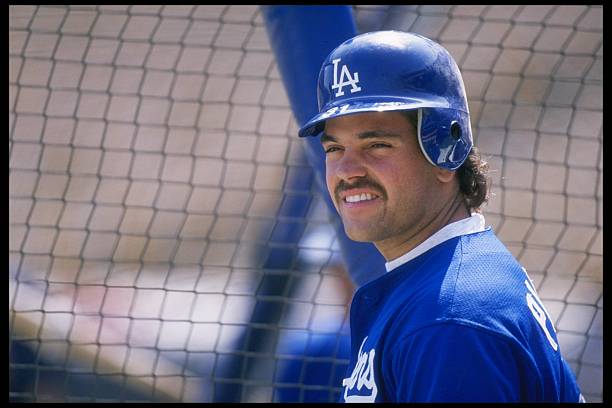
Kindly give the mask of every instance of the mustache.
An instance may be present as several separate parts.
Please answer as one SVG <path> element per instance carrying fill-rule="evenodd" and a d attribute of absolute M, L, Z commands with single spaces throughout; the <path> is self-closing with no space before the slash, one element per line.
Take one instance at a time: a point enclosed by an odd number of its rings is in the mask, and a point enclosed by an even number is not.
<path fill-rule="evenodd" d="M 361 188 L 367 188 L 372 190 L 379 194 L 381 198 L 386 199 L 386 194 L 384 188 L 378 183 L 374 181 L 364 177 L 359 179 L 353 183 L 349 184 L 342 180 L 338 183 L 336 187 L 334 192 L 337 200 L 340 201 L 340 194 L 345 191 L 352 189 Z"/>

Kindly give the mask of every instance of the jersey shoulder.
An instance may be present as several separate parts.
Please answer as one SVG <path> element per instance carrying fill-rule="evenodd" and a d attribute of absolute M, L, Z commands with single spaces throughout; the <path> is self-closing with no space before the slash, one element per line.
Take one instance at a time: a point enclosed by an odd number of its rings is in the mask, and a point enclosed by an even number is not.
<path fill-rule="evenodd" d="M 402 336 L 426 326 L 443 322 L 463 324 L 490 331 L 522 343 L 537 329 L 527 302 L 529 295 L 536 299 L 534 287 L 527 273 L 490 228 L 485 231 L 461 236 L 444 243 L 418 262 L 408 265 L 399 273 L 395 281 L 389 279 L 387 287 L 394 285 L 389 297 L 393 299 L 386 303 L 391 323 L 390 332 L 397 336 Z"/>
<path fill-rule="evenodd" d="M 525 270 L 497 237 L 490 230 L 483 233 L 462 236 L 457 249 L 456 262 L 446 273 L 440 294 L 440 301 L 443 306 L 440 318 L 456 319 L 475 324 L 506 335 L 515 335 L 507 329 L 530 317 L 526 304 L 526 295 L 535 291 L 533 284 Z"/>

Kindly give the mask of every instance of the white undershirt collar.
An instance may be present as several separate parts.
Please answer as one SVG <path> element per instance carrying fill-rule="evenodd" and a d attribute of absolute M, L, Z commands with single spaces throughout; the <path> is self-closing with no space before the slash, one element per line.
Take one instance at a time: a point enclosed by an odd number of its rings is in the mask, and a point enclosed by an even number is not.
<path fill-rule="evenodd" d="M 452 238 L 462 235 L 485 231 L 485 221 L 483 216 L 478 213 L 472 213 L 471 217 L 460 220 L 447 225 L 432 235 L 416 247 L 405 254 L 391 261 L 385 263 L 386 270 L 388 272 L 404 264 L 422 254 L 437 245 Z"/>

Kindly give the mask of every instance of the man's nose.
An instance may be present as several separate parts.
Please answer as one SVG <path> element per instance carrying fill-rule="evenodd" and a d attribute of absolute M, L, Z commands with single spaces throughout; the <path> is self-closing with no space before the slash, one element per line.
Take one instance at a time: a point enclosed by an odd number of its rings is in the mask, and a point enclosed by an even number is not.
<path fill-rule="evenodd" d="M 362 177 L 366 175 L 366 166 L 363 157 L 357 151 L 350 149 L 346 149 L 341 158 L 337 163 L 336 170 L 336 176 L 346 181 L 350 181 L 352 179 Z"/>

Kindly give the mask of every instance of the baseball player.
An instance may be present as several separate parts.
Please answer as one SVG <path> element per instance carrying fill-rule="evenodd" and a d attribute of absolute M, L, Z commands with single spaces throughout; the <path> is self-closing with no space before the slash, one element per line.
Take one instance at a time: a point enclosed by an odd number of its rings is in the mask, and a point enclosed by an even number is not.
<path fill-rule="evenodd" d="M 352 240 L 372 242 L 385 258 L 387 273 L 357 289 L 351 305 L 351 355 L 341 400 L 348 402 L 584 402 L 574 376 L 562 356 L 553 323 L 526 272 L 486 224 L 479 208 L 488 198 L 487 166 L 473 145 L 469 113 L 462 77 L 453 58 L 442 46 L 422 36 L 406 32 L 384 31 L 361 34 L 342 43 L 328 55 L 321 68 L 318 83 L 319 112 L 299 130 L 300 137 L 319 136 L 326 154 L 326 185 L 348 235 Z"/>

